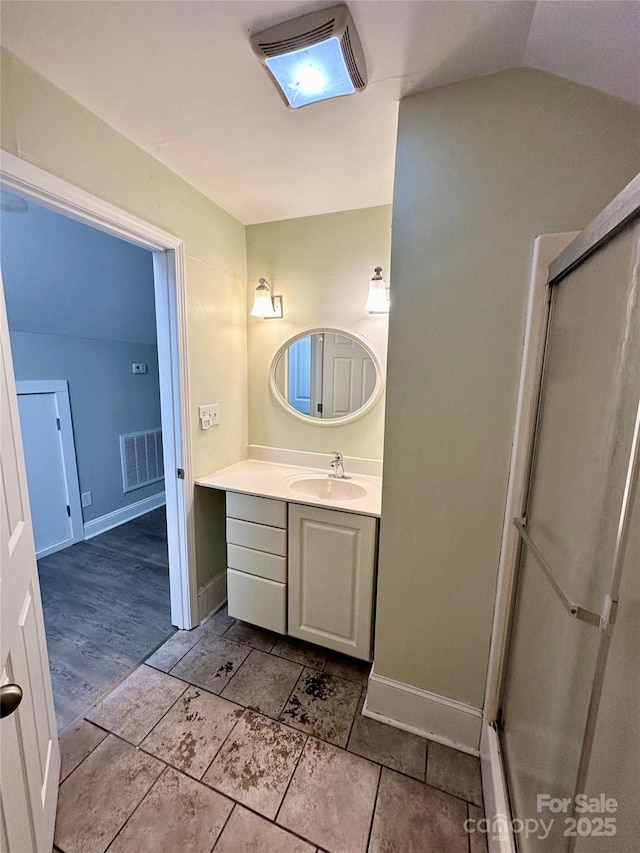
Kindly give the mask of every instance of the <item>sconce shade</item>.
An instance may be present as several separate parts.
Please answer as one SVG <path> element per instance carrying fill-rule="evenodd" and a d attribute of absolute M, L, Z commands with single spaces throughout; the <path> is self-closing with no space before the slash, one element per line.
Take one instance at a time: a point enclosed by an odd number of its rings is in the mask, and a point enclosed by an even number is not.
<path fill-rule="evenodd" d="M 260 278 L 255 293 L 253 306 L 250 315 L 256 317 L 267 319 L 276 318 L 280 318 L 283 316 L 282 309 L 282 297 L 273 297 L 270 284 L 264 278 Z"/>
<path fill-rule="evenodd" d="M 367 312 L 371 314 L 378 313 L 389 313 L 389 297 L 388 286 L 381 275 L 382 267 L 375 267 L 375 274 L 370 281 L 369 288 L 368 297 L 364 307 Z"/>

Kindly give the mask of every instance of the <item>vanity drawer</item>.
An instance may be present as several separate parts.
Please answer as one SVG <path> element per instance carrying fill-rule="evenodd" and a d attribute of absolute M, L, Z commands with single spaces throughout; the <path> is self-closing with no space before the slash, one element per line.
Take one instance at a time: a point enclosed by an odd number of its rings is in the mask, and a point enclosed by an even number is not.
<path fill-rule="evenodd" d="M 227 543 L 241 546 L 285 557 L 287 553 L 287 530 L 235 519 L 227 517 L 226 524 L 226 535 Z"/>
<path fill-rule="evenodd" d="M 279 528 L 287 528 L 287 502 L 232 492 L 227 493 L 226 513 L 227 517 L 248 521 Z"/>
<path fill-rule="evenodd" d="M 266 579 L 229 569 L 227 573 L 228 610 L 230 616 L 281 634 L 286 634 L 286 585 Z"/>
<path fill-rule="evenodd" d="M 260 577 L 283 583 L 287 581 L 287 561 L 286 557 L 233 544 L 228 544 L 227 551 L 227 562 L 228 568 L 248 573 Z"/>

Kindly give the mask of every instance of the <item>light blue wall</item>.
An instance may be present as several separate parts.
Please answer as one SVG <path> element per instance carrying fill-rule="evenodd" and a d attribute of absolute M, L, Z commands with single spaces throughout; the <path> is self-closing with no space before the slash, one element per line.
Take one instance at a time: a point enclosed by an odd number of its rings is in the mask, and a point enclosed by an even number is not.
<path fill-rule="evenodd" d="M 163 481 L 123 494 L 119 444 L 119 434 L 160 427 L 160 408 L 152 261 L 152 254 L 31 203 L 26 214 L 0 214 L 0 255 L 16 376 L 18 380 L 64 379 L 68 380 L 81 492 L 92 491 L 93 505 L 82 510 L 87 522 L 163 490 Z M 134 361 L 148 364 L 148 374 L 133 375 L 131 365 Z"/>

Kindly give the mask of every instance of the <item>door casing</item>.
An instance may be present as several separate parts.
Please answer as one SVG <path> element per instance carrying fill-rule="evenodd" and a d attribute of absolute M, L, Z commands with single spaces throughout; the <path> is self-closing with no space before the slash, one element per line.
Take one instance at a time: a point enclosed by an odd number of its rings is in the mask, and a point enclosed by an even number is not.
<path fill-rule="evenodd" d="M 184 242 L 173 235 L 1 149 L 0 154 L 0 182 L 2 186 L 53 210 L 153 253 L 154 284 L 164 455 L 172 623 L 179 628 L 190 629 L 198 624 L 192 465 L 190 438 L 190 420 L 187 402 L 188 376 L 187 368 Z"/>

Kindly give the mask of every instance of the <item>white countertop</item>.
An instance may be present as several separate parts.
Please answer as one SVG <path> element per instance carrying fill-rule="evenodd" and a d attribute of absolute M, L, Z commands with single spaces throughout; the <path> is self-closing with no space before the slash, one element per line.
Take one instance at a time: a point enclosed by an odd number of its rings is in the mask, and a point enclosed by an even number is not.
<path fill-rule="evenodd" d="M 319 479 L 328 476 L 330 470 L 247 459 L 195 480 L 199 486 L 284 500 L 289 502 L 322 507 L 379 517 L 381 510 L 381 494 L 382 478 L 378 476 L 354 474 L 348 482 L 358 485 L 366 489 L 366 495 L 352 499 L 326 499 L 319 497 L 310 497 L 292 489 L 292 484 L 307 478 Z M 350 473 L 347 467 L 346 474 Z"/>

